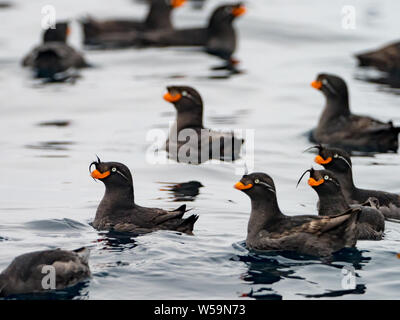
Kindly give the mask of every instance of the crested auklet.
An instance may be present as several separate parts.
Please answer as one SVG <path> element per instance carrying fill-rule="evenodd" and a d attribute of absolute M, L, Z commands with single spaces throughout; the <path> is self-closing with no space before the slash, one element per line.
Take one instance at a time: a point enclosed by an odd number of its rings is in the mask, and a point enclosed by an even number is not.
<path fill-rule="evenodd" d="M 115 19 L 99 21 L 90 17 L 85 18 L 80 21 L 82 25 L 84 34 L 84 45 L 100 45 L 104 42 L 106 45 L 107 39 L 109 40 L 120 37 L 124 34 L 128 34 L 132 32 L 155 30 L 172 30 L 173 26 L 171 20 L 171 14 L 174 9 L 183 5 L 187 0 L 149 0 L 149 10 L 146 18 L 142 21 L 138 21 L 130 19 Z M 119 42 L 114 42 L 117 47 Z"/>
<path fill-rule="evenodd" d="M 212 14 L 209 20 L 208 26 L 204 28 L 197 28 L 152 32 L 144 33 L 141 37 L 142 43 L 146 45 L 161 46 L 199 46 L 204 48 L 206 52 L 217 56 L 225 60 L 230 60 L 236 48 L 237 38 L 235 30 L 233 26 L 233 21 L 238 17 L 242 15 L 246 12 L 245 6 L 240 2 L 235 4 L 228 4 L 217 7 Z"/>
<path fill-rule="evenodd" d="M 315 162 L 321 165 L 326 169 L 333 173 L 340 183 L 342 190 L 347 202 L 350 204 L 361 204 L 366 202 L 370 197 L 378 199 L 379 205 L 379 209 L 386 218 L 400 219 L 400 195 L 387 192 L 373 190 L 361 189 L 356 187 L 353 180 L 352 163 L 350 156 L 346 151 L 336 148 L 328 148 L 320 145 L 315 147 L 318 149 L 318 154 L 315 159 Z"/>
<path fill-rule="evenodd" d="M 56 24 L 55 29 L 50 28 L 45 31 L 43 37 L 43 43 L 35 48 L 23 59 L 22 64 L 25 67 L 29 67 L 33 69 L 37 78 L 47 78 L 56 80 L 63 77 L 60 75 L 70 69 L 77 69 L 87 67 L 89 66 L 85 60 L 82 54 L 77 51 L 66 43 L 70 30 L 67 22 L 60 22 Z"/>
<path fill-rule="evenodd" d="M 164 95 L 164 99 L 174 105 L 177 113 L 176 121 L 170 131 L 168 139 L 166 143 L 166 149 L 170 158 L 180 162 L 184 162 L 194 164 L 199 164 L 211 159 L 215 159 L 225 161 L 233 161 L 239 158 L 240 151 L 244 140 L 236 138 L 233 133 L 219 132 L 207 129 L 203 125 L 203 102 L 201 96 L 194 88 L 186 86 L 167 86 L 168 92 Z"/>
<path fill-rule="evenodd" d="M 342 190 L 340 183 L 333 173 L 327 170 L 319 170 L 309 169 L 300 177 L 298 185 L 304 175 L 308 172 L 310 176 L 307 183 L 317 192 L 319 198 L 318 209 L 319 216 L 327 216 L 336 215 L 346 211 L 351 208 L 344 196 Z M 385 219 L 382 213 L 378 209 L 377 198 L 373 198 L 364 205 L 355 205 L 360 208 L 361 212 L 358 219 L 356 231 L 358 240 L 380 240 L 382 239 L 385 227 Z"/>
<path fill-rule="evenodd" d="M 317 128 L 313 130 L 310 138 L 314 142 L 326 144 L 333 147 L 339 147 L 350 151 L 373 152 L 396 152 L 398 148 L 398 135 L 400 131 L 400 127 L 394 127 L 392 122 L 385 123 L 366 116 L 355 115 L 350 112 L 349 103 L 349 98 L 347 86 L 343 79 L 337 76 L 329 74 L 319 74 L 317 78 L 311 85 L 322 92 L 326 98 L 326 104 L 323 112 L 319 120 Z"/>
<path fill-rule="evenodd" d="M 358 59 L 360 67 L 373 67 L 377 69 L 388 73 L 394 75 L 400 76 L 400 42 L 394 42 L 374 51 L 370 51 L 361 53 L 354 56 Z"/>
<path fill-rule="evenodd" d="M 123 164 L 116 162 L 102 162 L 98 159 L 90 164 L 89 171 L 94 164 L 96 169 L 90 175 L 95 179 L 101 180 L 105 185 L 105 193 L 97 209 L 96 216 L 93 222 L 93 227 L 99 230 L 108 230 L 120 232 L 127 232 L 137 234 L 142 234 L 160 230 L 172 230 L 188 234 L 192 234 L 194 225 L 198 218 L 196 214 L 184 219 L 182 218 L 186 211 L 186 205 L 183 205 L 176 209 L 171 211 L 155 208 L 148 208 L 137 205 L 134 200 L 134 193 L 132 176 L 130 170 Z"/>
<path fill-rule="evenodd" d="M 162 30 L 153 30 L 128 34 L 114 34 L 102 40 L 104 44 L 109 47 L 117 45 L 123 47 L 135 46 L 144 47 L 168 47 L 172 46 L 183 47 L 200 47 L 207 53 L 217 56 L 226 61 L 231 66 L 237 64 L 237 60 L 233 59 L 232 56 L 236 49 L 237 41 L 236 31 L 233 26 L 233 21 L 246 12 L 245 6 L 241 3 L 222 5 L 215 9 L 210 19 L 207 27 L 182 29 Z"/>
<path fill-rule="evenodd" d="M 15 258 L 12 262 L 0 275 L 0 297 L 10 296 L 11 295 L 31 293 L 48 291 L 54 289 L 58 290 L 73 286 L 86 279 L 91 276 L 91 274 L 88 262 L 90 252 L 86 247 L 72 251 L 63 250 L 59 249 L 40 251 L 23 254 Z M 49 268 L 54 268 L 55 276 L 54 288 L 47 288 L 43 286 L 43 281 L 45 276 L 52 270 Z"/>
<path fill-rule="evenodd" d="M 244 175 L 240 181 L 234 185 L 235 188 L 242 191 L 251 198 L 251 213 L 248 225 L 246 244 L 250 249 L 263 251 L 276 250 L 291 251 L 312 256 L 327 257 L 340 250 L 345 247 L 355 247 L 357 240 L 356 229 L 356 225 L 361 208 L 352 208 L 337 215 L 320 217 L 313 215 L 287 216 L 282 213 L 279 207 L 276 195 L 276 191 L 274 183 L 271 177 L 264 173 L 253 173 L 248 175 Z"/>

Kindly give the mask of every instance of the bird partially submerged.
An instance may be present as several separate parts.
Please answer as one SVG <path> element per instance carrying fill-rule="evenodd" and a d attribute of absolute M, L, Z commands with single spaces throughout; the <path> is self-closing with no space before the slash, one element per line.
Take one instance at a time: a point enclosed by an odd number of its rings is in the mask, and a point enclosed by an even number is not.
<path fill-rule="evenodd" d="M 171 211 L 155 208 L 149 208 L 140 206 L 135 203 L 134 194 L 133 181 L 131 173 L 127 167 L 121 163 L 115 162 L 101 162 L 98 157 L 97 161 L 91 163 L 89 169 L 93 178 L 102 181 L 106 188 L 105 193 L 97 209 L 95 218 L 93 222 L 93 227 L 99 230 L 111 230 L 119 232 L 127 232 L 137 234 L 142 234 L 160 230 L 171 230 L 178 231 L 183 233 L 192 234 L 194 225 L 198 218 L 198 215 L 192 215 L 187 218 L 182 218 L 187 211 L 185 204 L 176 209 Z M 90 170 L 94 166 L 96 170 Z"/>
<path fill-rule="evenodd" d="M 357 241 L 356 226 L 361 210 L 358 208 L 352 208 L 340 214 L 324 217 L 312 215 L 288 216 L 282 213 L 279 207 L 277 199 L 275 186 L 271 177 L 264 173 L 254 173 L 244 176 L 234 187 L 249 196 L 251 200 L 251 212 L 248 227 L 246 244 L 249 248 L 262 251 L 281 250 L 293 251 L 299 254 L 303 254 L 322 257 L 328 257 L 345 247 L 354 247 Z"/>
<path fill-rule="evenodd" d="M 339 181 L 333 173 L 327 170 L 319 170 L 309 169 L 304 172 L 298 182 L 298 185 L 306 173 L 309 173 L 308 183 L 317 193 L 319 198 L 318 209 L 318 216 L 329 216 L 339 214 L 350 209 L 351 207 L 344 197 L 341 186 Z M 361 208 L 356 230 L 358 240 L 381 240 L 384 234 L 385 226 L 385 219 L 382 213 L 378 210 L 379 204 L 377 198 L 369 198 L 367 202 L 363 204 L 358 204 L 354 206 Z"/>
<path fill-rule="evenodd" d="M 85 248 L 81 248 L 73 251 L 70 251 L 58 249 L 33 252 L 21 255 L 15 258 L 12 262 L 0 275 L 0 297 L 4 297 L 12 295 L 42 292 L 67 288 L 75 285 L 83 281 L 91 276 L 90 268 L 88 264 L 89 254 L 89 249 Z M 44 286 L 43 283 L 48 283 L 43 279 L 50 270 L 54 270 L 54 282 L 49 281 L 49 285 Z"/>

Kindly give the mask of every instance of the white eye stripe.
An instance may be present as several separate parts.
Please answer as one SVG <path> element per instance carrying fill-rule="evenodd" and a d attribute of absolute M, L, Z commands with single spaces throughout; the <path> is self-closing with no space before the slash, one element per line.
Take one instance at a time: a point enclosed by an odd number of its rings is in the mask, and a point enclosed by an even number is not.
<path fill-rule="evenodd" d="M 123 178 L 129 182 L 129 180 L 121 171 L 117 170 L 117 173 L 121 175 Z"/>
<path fill-rule="evenodd" d="M 341 159 L 350 167 L 348 168 L 352 168 L 351 164 L 347 161 L 347 159 L 341 156 L 339 156 L 337 157 Z"/>
<path fill-rule="evenodd" d="M 120 171 L 115 167 L 112 167 L 111 171 L 114 173 L 117 173 L 122 176 L 125 180 L 129 181 L 129 179 Z"/>
<path fill-rule="evenodd" d="M 199 105 L 202 105 L 201 99 L 199 102 L 199 99 L 195 96 L 193 95 L 189 92 L 185 90 L 181 91 L 180 93 L 182 96 L 187 98 L 188 99 L 189 99 L 195 103 Z"/>
<path fill-rule="evenodd" d="M 348 166 L 350 168 L 352 168 L 351 164 L 349 163 L 347 159 L 342 156 L 338 155 L 339 154 L 334 154 L 333 158 L 334 156 L 334 158 L 343 160 Z"/>
<path fill-rule="evenodd" d="M 322 81 L 323 85 L 325 85 L 331 93 L 335 94 L 336 96 L 337 92 L 325 77 Z"/>
<path fill-rule="evenodd" d="M 340 187 L 340 184 L 336 181 L 327 175 L 325 175 L 324 178 L 325 181 L 330 181 L 332 182 L 339 187 Z"/>
<path fill-rule="evenodd" d="M 260 181 L 258 178 L 254 180 L 255 185 L 256 184 L 260 184 L 264 186 L 269 190 L 275 193 L 275 191 L 273 187 L 267 183 Z"/>

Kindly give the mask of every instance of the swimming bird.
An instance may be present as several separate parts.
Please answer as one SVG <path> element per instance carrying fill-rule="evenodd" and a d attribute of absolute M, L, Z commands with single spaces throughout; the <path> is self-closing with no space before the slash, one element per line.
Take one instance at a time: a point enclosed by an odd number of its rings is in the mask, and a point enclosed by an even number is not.
<path fill-rule="evenodd" d="M 115 39 L 122 36 L 124 34 L 130 34 L 131 32 L 155 30 L 172 30 L 173 26 L 171 20 L 171 14 L 174 9 L 182 6 L 187 0 L 149 0 L 149 10 L 147 16 L 143 21 L 139 21 L 131 19 L 115 19 L 99 21 L 90 17 L 85 18 L 80 21 L 82 25 L 84 34 L 84 45 L 102 45 L 107 43 L 107 39 L 111 41 L 115 36 Z M 115 46 L 118 47 L 118 42 L 115 40 Z"/>
<path fill-rule="evenodd" d="M 67 37 L 70 32 L 67 22 L 60 22 L 56 24 L 55 29 L 49 28 L 44 32 L 43 43 L 35 48 L 23 59 L 22 64 L 25 67 L 29 67 L 33 69 L 37 78 L 48 78 L 54 80 L 61 79 L 64 75 L 62 74 L 71 69 L 79 69 L 89 66 L 82 54 L 77 51 L 66 43 Z"/>
<path fill-rule="evenodd" d="M 340 183 L 333 173 L 327 170 L 318 170 L 310 169 L 305 171 L 298 183 L 299 183 L 304 175 L 309 171 L 310 178 L 308 179 L 308 183 L 317 193 L 319 198 L 318 209 L 319 216 L 329 216 L 339 214 L 350 209 L 351 207 L 344 197 Z M 368 202 L 362 205 L 355 205 L 361 209 L 357 223 L 356 229 L 358 240 L 381 240 L 383 236 L 385 227 L 385 219 L 382 213 L 378 210 L 376 202 L 378 202 L 376 198 L 370 198 Z"/>
<path fill-rule="evenodd" d="M 326 98 L 326 104 L 323 112 L 319 120 L 317 128 L 312 131 L 311 141 L 345 149 L 350 151 L 373 152 L 396 152 L 398 148 L 398 135 L 400 131 L 400 127 L 395 127 L 392 122 L 385 123 L 377 120 L 370 117 L 355 115 L 351 113 L 349 105 L 349 98 L 347 85 L 343 79 L 337 76 L 329 74 L 319 74 L 317 78 L 311 85 L 322 92 Z"/>
<path fill-rule="evenodd" d="M 54 288 L 47 289 L 42 284 L 46 275 L 51 276 L 51 268 L 54 268 L 55 276 L 55 281 L 54 285 L 57 290 L 73 286 L 91 276 L 90 268 L 88 264 L 89 254 L 89 249 L 85 248 L 81 248 L 73 251 L 62 250 L 60 249 L 40 251 L 23 254 L 15 258 L 12 262 L 0 275 L 0 297 L 10 296 L 11 295 L 31 293 L 47 291 Z M 46 286 L 48 284 L 45 280 Z"/>
<path fill-rule="evenodd" d="M 315 147 L 318 149 L 318 154 L 315 159 L 315 162 L 321 165 L 326 169 L 332 172 L 338 180 L 341 186 L 342 190 L 347 202 L 350 204 L 361 204 L 366 202 L 370 197 L 378 199 L 379 205 L 379 209 L 386 218 L 396 219 L 400 219 L 400 195 L 398 194 L 374 190 L 362 189 L 355 186 L 353 177 L 351 156 L 344 150 L 336 148 L 328 148 L 320 145 Z"/>
<path fill-rule="evenodd" d="M 201 96 L 194 88 L 186 86 L 167 86 L 168 92 L 164 95 L 164 99 L 174 105 L 177 113 L 176 121 L 170 131 L 168 139 L 166 143 L 166 149 L 170 158 L 174 159 L 179 162 L 184 162 L 194 164 L 199 164 L 211 159 L 216 159 L 224 161 L 233 161 L 239 158 L 241 147 L 244 141 L 235 137 L 233 133 L 219 132 L 210 129 L 206 129 L 203 124 L 203 102 Z"/>
<path fill-rule="evenodd" d="M 93 222 L 93 227 L 99 230 L 110 230 L 120 232 L 127 232 L 137 234 L 142 234 L 160 230 L 172 230 L 188 234 L 192 234 L 194 225 L 198 218 L 198 215 L 193 215 L 183 220 L 183 215 L 187 212 L 185 204 L 176 209 L 171 211 L 155 208 L 149 208 L 140 206 L 136 204 L 134 198 L 133 179 L 130 171 L 124 164 L 116 162 L 102 162 L 98 159 L 90 164 L 89 171 L 94 164 L 95 170 L 90 174 L 94 179 L 98 179 L 104 183 L 106 188 L 105 193 L 97 209 L 96 216 Z"/>
<path fill-rule="evenodd" d="M 368 67 L 373 67 L 381 71 L 386 72 L 392 75 L 395 74 L 400 77 L 400 42 L 395 42 L 384 46 L 376 50 L 366 52 L 355 55 L 359 62 L 359 65 L 363 67 L 370 66 Z"/>
<path fill-rule="evenodd" d="M 239 62 L 231 57 L 237 48 L 237 36 L 233 24 L 234 20 L 246 12 L 245 6 L 241 3 L 221 5 L 215 9 L 211 16 L 207 27 L 152 31 L 140 33 L 140 36 L 134 35 L 130 39 L 128 38 L 125 40 L 137 46 L 140 42 L 140 46 L 145 47 L 151 46 L 164 47 L 178 46 L 179 47 L 201 47 L 205 52 L 218 57 L 228 62 L 232 67 Z"/>
<path fill-rule="evenodd" d="M 253 173 L 248 175 L 244 175 L 240 181 L 234 185 L 235 188 L 242 191 L 251 198 L 251 213 L 248 225 L 246 244 L 250 249 L 261 250 L 275 250 L 294 251 L 300 254 L 304 254 L 313 256 L 326 257 L 345 247 L 354 247 L 357 241 L 356 226 L 359 214 L 362 211 L 358 208 L 352 208 L 340 214 L 331 216 L 324 216 L 324 217 L 312 215 L 290 216 L 284 215 L 281 211 L 278 204 L 274 182 L 271 177 L 264 173 Z"/>

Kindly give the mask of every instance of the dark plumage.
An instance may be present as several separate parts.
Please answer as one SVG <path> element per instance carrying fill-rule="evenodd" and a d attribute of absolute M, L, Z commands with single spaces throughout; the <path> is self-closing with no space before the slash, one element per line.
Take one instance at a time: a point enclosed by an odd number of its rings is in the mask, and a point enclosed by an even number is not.
<path fill-rule="evenodd" d="M 340 183 L 333 173 L 327 170 L 317 170 L 311 169 L 306 171 L 310 173 L 310 177 L 308 183 L 317 193 L 319 198 L 318 213 L 321 216 L 327 216 L 336 215 L 346 211 L 351 208 L 343 195 Z M 380 240 L 382 239 L 385 227 L 385 219 L 383 214 L 376 208 L 372 198 L 370 206 L 363 206 L 357 205 L 361 210 L 357 224 L 356 233 L 357 231 L 358 240 Z"/>
<path fill-rule="evenodd" d="M 201 163 L 211 159 L 217 159 L 225 161 L 233 161 L 239 158 L 240 150 L 244 140 L 236 138 L 233 133 L 216 132 L 203 127 L 203 102 L 201 96 L 195 89 L 185 86 L 171 86 L 167 88 L 168 92 L 164 95 L 164 99 L 173 104 L 177 112 L 176 121 L 170 132 L 169 137 L 166 143 L 166 149 L 169 154 L 169 157 L 179 162 L 185 162 L 195 164 Z"/>
<path fill-rule="evenodd" d="M 110 45 L 110 43 L 114 43 L 115 47 L 121 46 L 125 46 L 123 40 L 119 45 L 118 38 L 127 39 L 138 31 L 161 30 L 172 30 L 173 26 L 171 22 L 171 14 L 173 9 L 179 7 L 185 3 L 185 0 L 149 0 L 150 7 L 146 18 L 142 21 L 118 19 L 99 21 L 90 17 L 86 18 L 81 21 L 84 34 L 84 45 Z"/>
<path fill-rule="evenodd" d="M 369 67 L 373 67 L 381 71 L 386 72 L 390 74 L 396 74 L 400 77 L 400 42 L 396 42 L 385 46 L 377 50 L 363 53 L 355 55 L 359 61 L 359 65 L 363 67 L 367 66 Z"/>
<path fill-rule="evenodd" d="M 112 37 L 108 37 L 104 42 L 107 46 L 112 46 L 116 45 L 126 47 L 132 46 L 151 47 L 167 47 L 171 46 L 188 47 L 202 47 L 208 53 L 219 57 L 227 61 L 229 66 L 234 66 L 237 62 L 232 56 L 236 49 L 237 40 L 235 30 L 233 26 L 233 22 L 236 18 L 245 13 L 246 9 L 241 3 L 219 6 L 213 13 L 210 19 L 207 27 L 183 29 L 163 29 L 132 33 L 123 35 L 115 33 Z"/>
<path fill-rule="evenodd" d="M 350 204 L 362 204 L 372 197 L 377 199 L 379 203 L 379 209 L 386 218 L 400 219 L 400 195 L 381 191 L 362 189 L 356 187 L 353 181 L 352 162 L 349 154 L 343 150 L 335 148 L 328 148 L 320 146 L 317 146 L 319 153 L 315 160 L 315 162 L 321 165 L 325 168 L 333 173 L 340 183 L 342 190 L 347 202 Z"/>
<path fill-rule="evenodd" d="M 182 218 L 186 211 L 186 205 L 183 205 L 175 210 L 171 211 L 155 208 L 148 208 L 137 205 L 134 200 L 133 180 L 129 169 L 123 164 L 116 162 L 103 162 L 99 161 L 93 162 L 90 167 L 94 164 L 96 169 L 90 174 L 93 178 L 101 180 L 105 185 L 106 189 L 103 198 L 98 207 L 93 225 L 97 230 L 112 230 L 120 232 L 128 232 L 138 234 L 147 233 L 158 230 L 173 230 L 189 234 L 192 234 L 194 225 L 198 218 L 197 214 L 185 219 Z"/>
<path fill-rule="evenodd" d="M 246 243 L 249 248 L 257 250 L 283 250 L 294 251 L 300 254 L 325 257 L 345 247 L 354 247 L 357 241 L 356 230 L 356 225 L 358 216 L 361 211 L 359 208 L 352 208 L 341 214 L 322 217 L 313 215 L 291 216 L 287 216 L 282 213 L 277 202 L 276 191 L 272 178 L 263 173 L 253 173 L 245 176 L 234 186 L 248 195 L 251 200 L 251 213 L 248 228 Z"/>
<path fill-rule="evenodd" d="M 145 45 L 162 46 L 197 46 L 204 47 L 206 52 L 217 56 L 225 60 L 230 60 L 236 48 L 236 33 L 233 24 L 234 19 L 245 13 L 246 9 L 242 3 L 236 3 L 238 4 L 223 5 L 215 9 L 206 28 L 198 28 L 164 31 L 145 33 L 142 37 L 142 41 Z"/>
<path fill-rule="evenodd" d="M 22 64 L 23 66 L 32 68 L 35 73 L 35 76 L 39 78 L 44 78 L 57 79 L 57 75 L 73 68 L 77 69 L 87 67 L 89 66 L 82 55 L 66 43 L 67 38 L 69 31 L 68 23 L 57 23 L 55 29 L 47 29 L 44 33 L 43 40 L 43 44 L 36 47 L 23 59 Z"/>
<path fill-rule="evenodd" d="M 313 87 L 321 91 L 326 98 L 326 103 L 325 108 L 320 118 L 317 128 L 313 130 L 311 139 L 313 142 L 322 143 L 335 147 L 339 147 L 351 151 L 374 152 L 387 152 L 392 151 L 396 152 L 398 148 L 398 135 L 400 131 L 400 127 L 394 127 L 392 122 L 385 123 L 374 119 L 370 117 L 355 115 L 350 112 L 348 91 L 347 86 L 344 80 L 337 76 L 328 74 L 319 74 L 316 80 L 312 84 Z"/>
<path fill-rule="evenodd" d="M 42 283 L 43 278 L 48 274 L 48 270 L 42 274 L 43 266 L 51 266 L 55 268 L 55 275 L 56 277 L 55 286 L 57 290 L 72 286 L 82 281 L 91 276 L 90 270 L 88 264 L 89 250 L 84 248 L 73 251 L 68 251 L 59 249 L 34 252 L 21 255 L 14 259 L 12 263 L 0 274 L 0 297 L 18 294 L 30 293 L 47 291 L 50 289 L 44 289 Z"/>
<path fill-rule="evenodd" d="M 200 182 L 196 181 L 188 181 L 190 182 L 186 182 L 174 184 L 168 184 L 165 188 L 159 189 L 162 191 L 169 191 L 173 193 L 174 202 L 175 201 L 194 201 L 196 197 L 199 193 L 199 189 L 203 187 L 204 187 Z"/>

